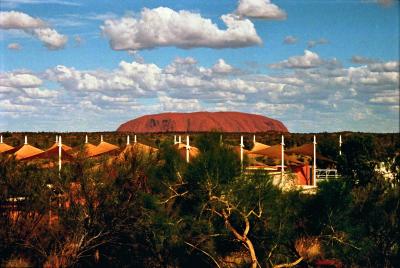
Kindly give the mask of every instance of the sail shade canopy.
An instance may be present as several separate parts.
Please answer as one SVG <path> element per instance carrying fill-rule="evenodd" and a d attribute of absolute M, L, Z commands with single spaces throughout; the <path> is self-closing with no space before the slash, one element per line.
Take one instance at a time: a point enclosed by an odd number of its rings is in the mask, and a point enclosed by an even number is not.
<path fill-rule="evenodd" d="M 19 160 L 23 160 L 31 157 L 35 155 L 39 154 L 43 152 L 44 151 L 40 149 L 35 147 L 28 144 L 24 144 L 24 145 L 16 147 L 12 149 L 5 152 L 5 153 L 9 154 L 13 154 L 15 155 L 15 159 Z"/>
<path fill-rule="evenodd" d="M 5 143 L 0 143 L 0 153 L 6 152 L 14 148 L 14 147 L 11 146 Z"/>
<path fill-rule="evenodd" d="M 252 152 L 257 151 L 271 147 L 270 146 L 259 142 L 255 142 L 253 148 L 251 150 Z"/>
<path fill-rule="evenodd" d="M 38 159 L 53 159 L 58 158 L 59 154 L 59 147 L 52 146 L 47 150 L 43 152 L 32 156 L 25 159 L 25 160 Z M 72 147 L 62 145 L 61 147 L 62 159 L 65 160 L 71 160 L 73 159 L 73 155 L 68 152 L 72 151 L 67 149 Z"/>
<path fill-rule="evenodd" d="M 286 150 L 287 153 L 292 154 L 304 155 L 305 156 L 313 157 L 314 144 L 313 143 L 309 143 L 303 145 Z M 329 162 L 334 162 L 334 161 L 318 153 L 316 153 L 316 158 L 319 160 L 321 160 Z"/>

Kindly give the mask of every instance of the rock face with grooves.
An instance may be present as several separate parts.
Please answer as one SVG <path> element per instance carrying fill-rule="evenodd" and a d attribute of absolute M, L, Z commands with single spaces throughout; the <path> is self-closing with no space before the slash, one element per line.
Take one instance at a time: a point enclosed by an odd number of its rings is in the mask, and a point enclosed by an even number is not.
<path fill-rule="evenodd" d="M 193 113 L 164 113 L 151 115 L 147 115 L 134 119 L 122 124 L 117 130 L 121 132 L 148 133 L 165 133 L 167 132 L 176 133 L 180 132 L 185 133 L 190 133 L 216 131 L 235 133 L 252 133 L 272 131 L 283 132 L 288 132 L 288 129 L 280 121 L 260 115 L 237 112 L 195 112 Z"/>

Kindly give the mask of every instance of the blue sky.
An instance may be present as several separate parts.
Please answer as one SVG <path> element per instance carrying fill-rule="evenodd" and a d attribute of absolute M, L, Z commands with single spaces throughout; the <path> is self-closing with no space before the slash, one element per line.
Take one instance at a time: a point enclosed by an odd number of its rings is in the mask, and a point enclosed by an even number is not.
<path fill-rule="evenodd" d="M 341 1 L 272 1 L 266 0 L 198 1 L 132 1 L 2 0 L 0 19 L 1 56 L 0 61 L 0 131 L 84 131 L 113 130 L 125 121 L 144 114 L 174 111 L 182 112 L 232 110 L 262 114 L 282 121 L 291 132 L 352 131 L 379 132 L 399 132 L 399 2 L 386 0 L 368 1 L 361 0 Z"/>

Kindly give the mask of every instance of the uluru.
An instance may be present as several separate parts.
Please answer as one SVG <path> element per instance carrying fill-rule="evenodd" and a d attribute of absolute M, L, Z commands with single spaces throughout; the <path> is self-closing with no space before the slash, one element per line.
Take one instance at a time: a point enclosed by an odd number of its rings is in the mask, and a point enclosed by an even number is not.
<path fill-rule="evenodd" d="M 275 119 L 260 115 L 238 112 L 194 112 L 192 113 L 162 113 L 142 116 L 122 124 L 118 127 L 117 131 L 122 132 L 147 133 L 180 133 L 192 133 L 216 131 L 231 133 L 252 133 L 273 131 L 280 132 L 288 132 L 288 130 L 283 123 Z"/>

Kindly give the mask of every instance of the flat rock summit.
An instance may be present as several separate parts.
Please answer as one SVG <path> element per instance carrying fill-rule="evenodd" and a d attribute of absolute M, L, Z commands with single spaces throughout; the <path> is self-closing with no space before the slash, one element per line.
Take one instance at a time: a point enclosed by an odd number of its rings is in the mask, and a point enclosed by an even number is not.
<path fill-rule="evenodd" d="M 281 132 L 288 132 L 288 130 L 282 122 L 261 115 L 236 112 L 194 112 L 192 113 L 163 113 L 143 116 L 129 121 L 120 125 L 117 131 L 122 132 L 147 133 L 183 132 L 186 133 L 207 132 L 214 131 L 242 133 L 250 133 L 274 131 Z"/>

